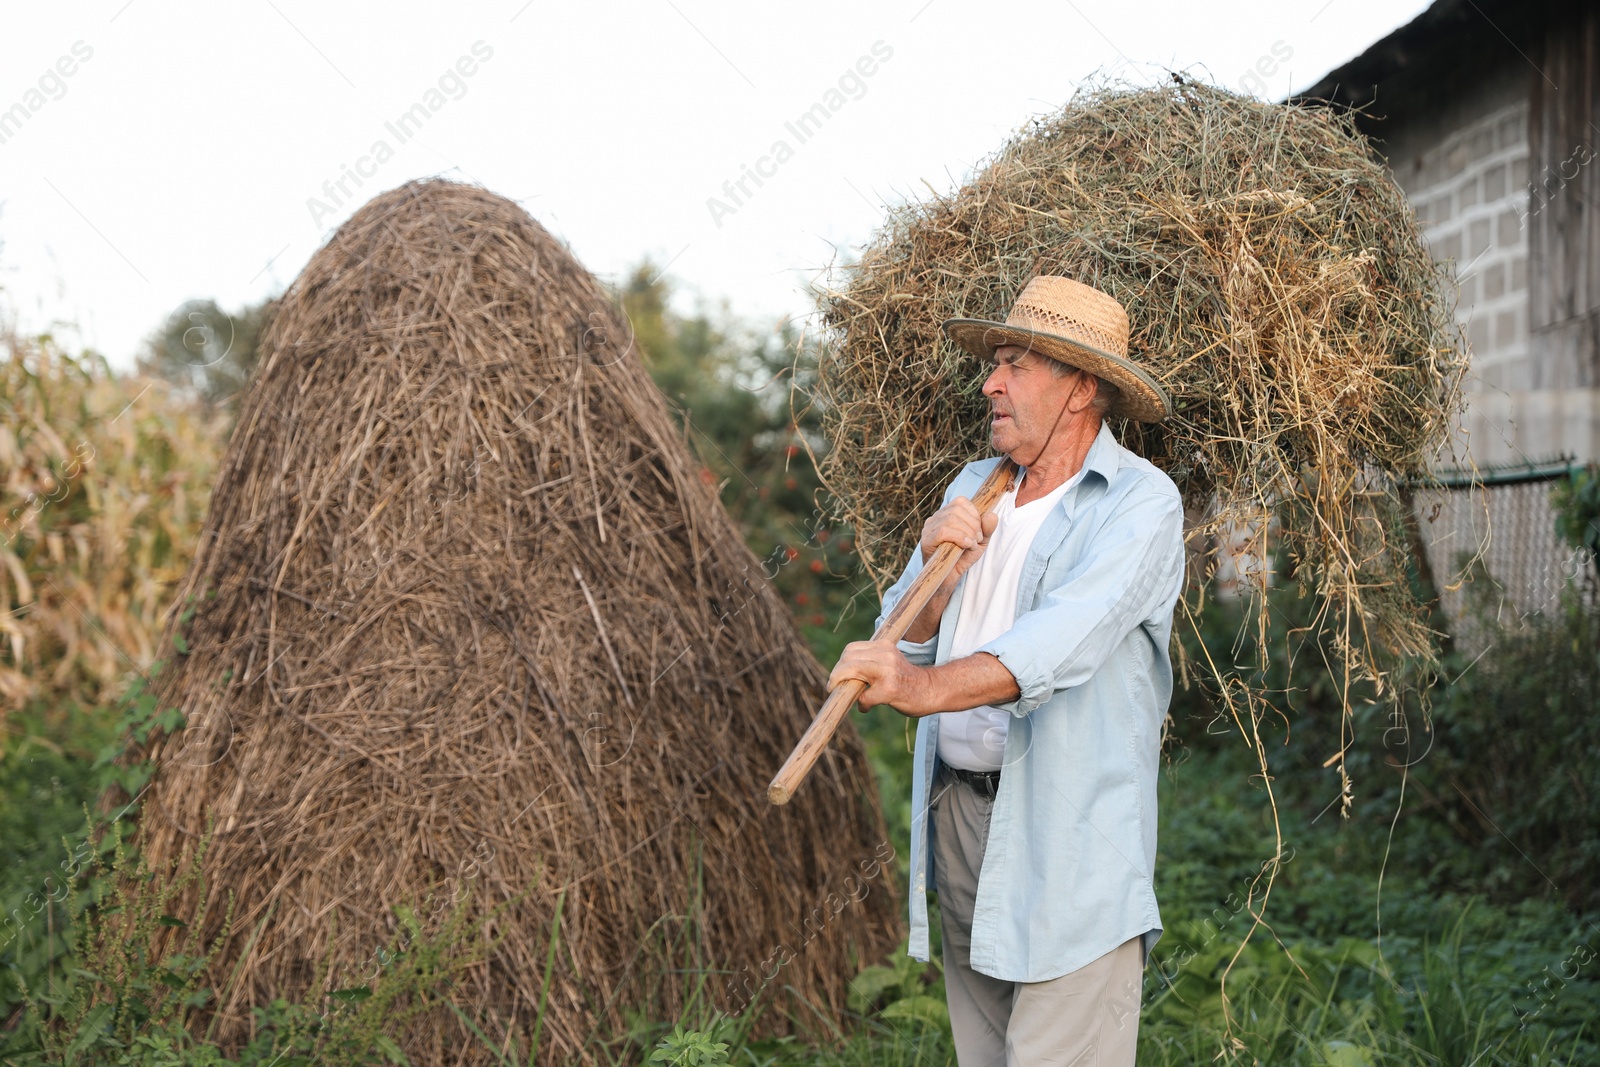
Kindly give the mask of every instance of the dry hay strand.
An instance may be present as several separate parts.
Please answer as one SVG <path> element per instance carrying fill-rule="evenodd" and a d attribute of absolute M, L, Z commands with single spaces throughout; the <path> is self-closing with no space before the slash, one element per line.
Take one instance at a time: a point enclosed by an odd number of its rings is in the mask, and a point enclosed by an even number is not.
<path fill-rule="evenodd" d="M 471 186 L 428 180 L 385 193 L 357 212 L 313 258 L 283 299 L 219 476 L 201 546 L 188 577 L 188 649 L 158 681 L 190 724 L 153 747 L 158 773 L 143 805 L 144 850 L 152 866 L 171 863 L 215 821 L 205 869 L 210 889 L 237 893 L 233 933 L 210 974 L 217 989 L 240 967 L 220 1014 L 225 1044 L 246 1034 L 250 1006 L 305 994 L 320 961 L 332 960 L 325 988 L 359 985 L 396 928 L 395 908 L 462 899 L 478 919 L 498 905 L 499 949 L 457 983 L 451 998 L 495 1040 L 529 1046 L 558 898 L 565 908 L 541 1041 L 543 1062 L 588 1061 L 633 1018 L 674 1020 L 703 976 L 711 1003 L 734 1007 L 763 980 L 810 1005 L 796 1014 L 838 1014 L 856 961 L 879 957 L 899 936 L 874 782 L 855 733 L 844 733 L 793 806 L 768 806 L 763 788 L 820 701 L 824 677 L 674 428 L 612 300 L 566 250 L 514 203 Z M 408 1025 L 403 1044 L 413 1063 L 478 1063 L 493 1057 L 442 1007 Z"/>
<path fill-rule="evenodd" d="M 1303 588 L 1320 596 L 1348 711 L 1352 684 L 1384 685 L 1395 664 L 1434 661 L 1433 633 L 1406 577 L 1403 484 L 1424 472 L 1446 441 L 1459 407 L 1465 354 L 1438 269 L 1424 247 L 1405 197 L 1350 121 L 1325 109 L 1264 103 L 1179 79 L 1159 89 L 1098 85 L 1019 132 L 954 193 L 896 209 L 853 266 L 819 300 L 829 337 L 815 389 L 831 446 L 821 470 L 845 520 L 855 525 L 863 560 L 881 587 L 915 546 L 916 525 L 963 462 L 988 452 L 982 366 L 941 336 L 940 322 L 959 315 L 1002 320 L 1026 280 L 1039 273 L 1063 274 L 1102 288 L 1126 305 L 1134 330 L 1129 351 L 1171 394 L 1176 414 L 1160 425 L 1117 424 L 1119 439 L 1166 470 L 1181 489 L 1201 540 L 1242 527 L 1264 537 L 1272 517 L 1282 521 L 1271 550 L 1286 554 Z M 1254 717 L 1263 709 L 1242 673 L 1209 664 L 1247 736 L 1255 731 L 1232 698 L 1241 692 Z"/>

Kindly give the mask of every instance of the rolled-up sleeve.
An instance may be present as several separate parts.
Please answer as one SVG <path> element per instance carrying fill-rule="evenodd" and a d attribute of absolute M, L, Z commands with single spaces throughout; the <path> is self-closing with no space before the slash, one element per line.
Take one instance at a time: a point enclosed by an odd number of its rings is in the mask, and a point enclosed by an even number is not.
<path fill-rule="evenodd" d="M 883 595 L 880 613 L 874 624 L 875 632 L 915 580 L 923 566 L 921 549 L 914 550 L 899 580 Z M 912 664 L 919 666 L 931 666 L 936 658 L 937 632 L 925 642 L 899 641 L 896 645 Z"/>
<path fill-rule="evenodd" d="M 902 640 L 897 643 L 897 647 L 906 657 L 909 662 L 917 666 L 932 666 L 936 660 L 937 635 L 921 643 Z"/>
<path fill-rule="evenodd" d="M 1012 628 L 976 650 L 996 656 L 1015 678 L 1021 695 L 1013 701 L 993 705 L 1020 718 L 1046 703 L 1056 691 L 1085 683 L 1129 633 L 1161 611 L 1171 612 L 1183 577 L 1182 503 L 1177 495 L 1152 485 L 1148 491 L 1132 493 L 1094 536 L 1087 551 L 1071 567 L 1062 581 L 1046 595 L 1038 607 L 1019 616 Z"/>
<path fill-rule="evenodd" d="M 881 601 L 880 612 L 874 623 L 875 632 L 910 588 L 924 567 L 920 546 L 913 550 L 906 566 L 899 578 L 884 594 Z M 934 664 L 937 652 L 938 631 L 924 642 L 899 641 L 896 645 L 912 664 L 918 666 L 930 666 Z M 969 466 L 946 488 L 941 501 L 941 507 L 946 505 L 958 495 L 958 487 L 962 485 L 964 479 L 969 480 L 973 477 Z"/>

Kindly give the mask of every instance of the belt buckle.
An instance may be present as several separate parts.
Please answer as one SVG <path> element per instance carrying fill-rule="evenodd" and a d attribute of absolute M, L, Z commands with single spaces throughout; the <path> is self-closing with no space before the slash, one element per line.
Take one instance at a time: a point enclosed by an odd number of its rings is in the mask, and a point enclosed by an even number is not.
<path fill-rule="evenodd" d="M 989 799 L 996 799 L 998 791 L 998 783 L 1000 775 L 999 771 L 981 771 L 959 770 L 959 776 L 977 792 Z"/>

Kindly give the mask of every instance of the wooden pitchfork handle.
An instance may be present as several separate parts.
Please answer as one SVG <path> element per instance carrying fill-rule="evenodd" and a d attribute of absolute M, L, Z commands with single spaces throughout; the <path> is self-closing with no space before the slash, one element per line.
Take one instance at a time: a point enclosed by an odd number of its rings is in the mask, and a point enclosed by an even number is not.
<path fill-rule="evenodd" d="M 859 680 L 850 678 L 832 690 L 805 733 L 769 785 L 768 798 L 773 805 L 786 804 L 819 757 L 850 708 L 867 686 Z M 947 542 L 940 544 L 909 589 L 870 639 L 876 642 L 897 643 L 949 575 L 963 550 L 961 546 Z M 1011 487 L 1018 472 L 1018 466 L 1008 457 L 995 467 L 971 500 L 982 516 L 992 510 Z"/>

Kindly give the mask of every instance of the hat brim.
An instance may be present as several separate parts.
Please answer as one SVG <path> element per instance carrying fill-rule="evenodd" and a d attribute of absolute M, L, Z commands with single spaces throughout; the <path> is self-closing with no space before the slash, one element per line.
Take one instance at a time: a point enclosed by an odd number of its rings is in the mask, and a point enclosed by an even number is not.
<path fill-rule="evenodd" d="M 943 332 L 950 340 L 978 358 L 989 359 L 997 348 L 1006 345 L 1017 345 L 1058 361 L 1090 372 L 1118 386 L 1120 395 L 1109 412 L 1149 423 L 1160 422 L 1172 413 L 1171 403 L 1166 393 L 1148 373 L 1129 361 L 1064 337 L 990 320 L 955 318 L 942 323 Z"/>

